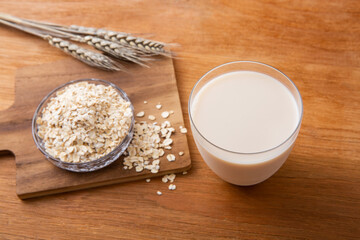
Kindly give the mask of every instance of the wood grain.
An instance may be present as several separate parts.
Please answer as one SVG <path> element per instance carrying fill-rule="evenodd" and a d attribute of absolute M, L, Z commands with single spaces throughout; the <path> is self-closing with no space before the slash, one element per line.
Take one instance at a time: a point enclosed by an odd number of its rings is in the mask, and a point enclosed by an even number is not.
<path fill-rule="evenodd" d="M 126 72 L 107 72 L 88 67 L 74 59 L 69 59 L 52 63 L 26 67 L 17 71 L 16 78 L 16 95 L 15 102 L 10 109 L 0 112 L 0 134 L 6 136 L 0 139 L 0 150 L 10 150 L 15 156 L 17 173 L 16 178 L 16 193 L 22 199 L 81 189 L 160 176 L 173 172 L 182 172 L 191 168 L 191 163 L 186 135 L 179 132 L 179 127 L 184 125 L 173 66 L 172 59 L 159 58 L 156 62 L 150 64 L 151 68 L 146 68 L 129 64 Z M 110 81 L 124 90 L 128 95 L 136 111 L 145 111 L 146 117 L 151 114 L 157 117 L 156 121 L 160 124 L 166 120 L 161 117 L 161 112 L 173 110 L 173 114 L 167 119 L 177 131 L 172 136 L 173 143 L 171 151 L 165 150 L 165 155 L 161 157 L 160 169 L 158 173 L 154 174 L 147 170 L 138 173 L 134 170 L 123 170 L 123 157 L 104 169 L 89 173 L 75 173 L 66 171 L 55 166 L 46 160 L 45 156 L 37 149 L 32 136 L 31 120 L 34 113 L 41 100 L 51 91 L 62 84 L 70 81 L 85 78 L 95 78 Z M 167 162 L 166 155 L 170 153 L 175 153 L 177 157 L 175 162 Z M 163 106 L 161 110 L 154 108 L 159 102 Z M 139 118 L 135 120 L 153 122 L 145 118 Z M 179 151 L 185 152 L 184 156 L 178 156 Z M 144 104 L 145 99 L 148 103 Z"/>
<path fill-rule="evenodd" d="M 147 33 L 154 33 L 157 40 L 180 43 L 181 47 L 177 48 L 178 57 L 174 62 L 177 81 L 183 112 L 187 113 L 187 101 L 192 87 L 201 76 L 213 67 L 229 61 L 240 60 L 254 60 L 269 64 L 281 70 L 293 80 L 301 92 L 304 102 L 304 116 L 301 131 L 290 157 L 281 169 L 265 183 L 249 188 L 240 188 L 223 182 L 210 171 L 201 158 L 189 133 L 190 152 L 193 166 L 188 175 L 179 175 L 176 180 L 177 191 L 167 191 L 167 185 L 156 179 L 148 183 L 140 181 L 44 197 L 22 202 L 15 195 L 15 163 L 13 157 L 5 154 L 0 160 L 0 235 L 6 239 L 36 238 L 41 239 L 68 239 L 76 237 L 87 239 L 270 239 L 357 239 L 360 235 L 360 82 L 360 2 L 356 0 L 330 1 L 311 0 L 295 1 L 248 0 L 188 1 L 117 1 L 102 3 L 98 1 L 1 1 L 1 11 L 24 17 L 61 23 L 103 27 L 123 31 Z M 0 27 L 0 46 L 4 46 L 0 52 L 0 101 L 3 108 L 10 105 L 14 98 L 14 71 L 21 66 L 48 62 L 67 57 L 42 41 L 8 28 Z M 188 117 L 185 113 L 185 125 L 189 129 Z M 156 196 L 156 190 L 162 190 L 163 196 Z"/>

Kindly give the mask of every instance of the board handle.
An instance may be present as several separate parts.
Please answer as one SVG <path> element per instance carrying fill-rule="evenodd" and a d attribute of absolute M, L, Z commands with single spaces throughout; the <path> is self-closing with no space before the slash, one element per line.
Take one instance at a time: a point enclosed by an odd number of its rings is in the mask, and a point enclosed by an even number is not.
<path fill-rule="evenodd" d="M 23 124 L 23 120 L 20 119 L 22 118 L 16 117 L 20 114 L 22 114 L 17 111 L 16 113 L 13 108 L 9 107 L 11 108 L 1 111 L 0 112 L 0 152 L 6 151 L 15 152 L 12 150 L 16 149 L 16 146 L 19 141 L 17 140 L 22 137 L 20 136 L 22 135 L 18 135 L 19 130 L 21 129 L 21 125 Z"/>

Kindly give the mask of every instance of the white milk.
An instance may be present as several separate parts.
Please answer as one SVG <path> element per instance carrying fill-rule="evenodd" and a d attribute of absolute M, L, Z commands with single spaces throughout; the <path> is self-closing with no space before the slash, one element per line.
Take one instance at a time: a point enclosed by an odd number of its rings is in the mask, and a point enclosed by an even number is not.
<path fill-rule="evenodd" d="M 296 129 L 300 116 L 300 112 L 295 99 L 287 87 L 272 77 L 261 73 L 250 71 L 234 71 L 216 77 L 202 87 L 193 99 L 191 106 L 192 119 L 196 129 L 192 126 L 195 141 L 202 156 L 212 170 L 223 179 L 229 182 L 240 185 L 251 185 L 262 181 L 269 177 L 283 164 L 290 152 L 296 137 L 291 141 L 287 141 Z"/>

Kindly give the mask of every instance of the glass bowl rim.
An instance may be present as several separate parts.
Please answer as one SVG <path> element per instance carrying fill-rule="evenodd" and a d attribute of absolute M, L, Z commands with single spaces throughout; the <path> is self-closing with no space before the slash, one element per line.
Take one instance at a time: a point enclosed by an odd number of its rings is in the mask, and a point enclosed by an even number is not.
<path fill-rule="evenodd" d="M 124 91 L 113 83 L 105 80 L 94 78 L 84 78 L 70 81 L 66 83 L 62 84 L 51 91 L 42 99 L 40 103 L 36 109 L 32 119 L 32 133 L 33 139 L 38 149 L 48 158 L 56 162 L 70 166 L 77 166 L 94 164 L 94 163 L 106 161 L 108 157 L 114 155 L 117 151 L 123 147 L 124 142 L 129 135 L 132 138 L 131 134 L 133 131 L 135 123 L 135 119 L 134 115 L 135 113 L 133 105 L 128 96 Z M 120 96 L 130 103 L 130 105 L 132 112 L 132 117 L 130 126 L 128 134 L 124 138 L 111 152 L 97 159 L 86 162 L 73 163 L 61 161 L 60 159 L 54 157 L 50 154 L 46 152 L 45 148 L 39 143 L 38 138 L 40 139 L 37 133 L 37 129 L 35 129 L 37 116 L 39 115 L 39 111 L 50 97 L 59 90 L 67 86 L 79 82 L 94 82 L 92 83 L 100 82 L 106 85 L 111 86 L 121 93 L 124 96 Z"/>
<path fill-rule="evenodd" d="M 191 91 L 188 102 L 188 112 L 190 121 L 192 125 L 196 131 L 200 136 L 202 138 L 211 145 L 217 148 L 227 152 L 235 154 L 248 155 L 262 154 L 263 153 L 270 152 L 280 147 L 290 140 L 298 131 L 301 125 L 302 120 L 303 116 L 303 102 L 302 97 L 298 89 L 292 80 L 285 74 L 283 72 L 272 66 L 261 62 L 253 61 L 241 60 L 239 61 L 234 61 L 225 63 L 217 66 L 211 69 L 201 76 L 199 80 L 196 82 Z M 261 66 L 266 68 L 271 69 L 285 77 L 294 88 L 299 96 L 300 104 L 298 107 L 300 108 L 300 115 L 296 127 L 292 133 L 282 142 L 274 147 L 260 151 L 254 152 L 239 152 L 226 149 L 217 145 L 213 143 L 209 140 L 199 131 L 194 122 L 191 112 L 192 107 L 191 106 L 191 102 L 195 89 L 202 80 L 208 75 L 212 72 L 225 66 L 239 63 L 248 63 Z M 238 70 L 240 71 L 247 71 L 245 70 Z M 233 71 L 237 71 L 237 70 L 233 70 Z M 277 79 L 272 77 L 278 81 Z M 258 71 L 253 71 L 256 72 Z"/>

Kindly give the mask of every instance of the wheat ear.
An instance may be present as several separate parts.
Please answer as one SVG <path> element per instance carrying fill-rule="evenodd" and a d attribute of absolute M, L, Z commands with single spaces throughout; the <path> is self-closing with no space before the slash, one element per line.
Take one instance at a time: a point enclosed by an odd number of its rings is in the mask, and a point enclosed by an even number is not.
<path fill-rule="evenodd" d="M 169 57 L 171 57 L 171 53 L 167 51 L 164 49 L 166 45 L 165 43 L 155 41 L 141 38 L 132 36 L 132 35 L 120 32 L 110 31 L 102 29 L 99 29 L 95 32 L 96 36 L 97 36 L 113 42 L 115 42 L 124 46 L 130 47 L 151 55 L 163 55 Z"/>
<path fill-rule="evenodd" d="M 48 40 L 49 44 L 56 47 L 64 52 L 68 54 L 89 65 L 96 67 L 101 68 L 105 70 L 116 71 L 123 70 L 121 65 L 108 57 L 96 52 L 80 47 L 79 46 L 68 41 L 64 40 L 60 38 L 55 38 L 50 36 L 46 36 L 45 39 Z"/>
<path fill-rule="evenodd" d="M 84 42 L 92 46 L 98 50 L 108 54 L 116 58 L 118 58 L 139 64 L 139 65 L 146 66 L 143 62 L 152 59 L 146 58 L 133 49 L 125 47 L 116 43 L 96 37 L 92 36 L 85 36 L 83 39 Z"/>

